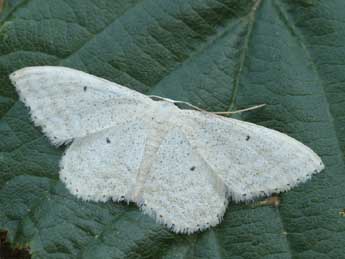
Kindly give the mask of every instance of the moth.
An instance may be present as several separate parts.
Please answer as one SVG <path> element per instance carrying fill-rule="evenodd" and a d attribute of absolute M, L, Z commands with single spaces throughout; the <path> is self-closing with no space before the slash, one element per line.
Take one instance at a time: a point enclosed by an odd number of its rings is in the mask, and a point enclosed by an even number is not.
<path fill-rule="evenodd" d="M 293 187 L 308 180 L 311 176 L 323 170 L 324 166 L 318 155 L 302 143 L 280 132 L 250 123 L 205 112 L 179 109 L 174 103 L 167 101 L 155 101 L 145 95 L 120 85 L 80 71 L 64 67 L 51 66 L 25 67 L 11 74 L 10 78 L 16 89 L 22 102 L 29 108 L 34 125 L 41 127 L 43 132 L 55 146 L 69 144 L 61 160 L 59 176 L 61 180 L 72 194 L 86 201 L 104 202 L 108 200 L 134 202 L 144 212 L 176 233 L 191 233 L 209 228 L 220 223 L 230 200 L 237 202 L 248 201 L 261 197 L 289 190 Z"/>

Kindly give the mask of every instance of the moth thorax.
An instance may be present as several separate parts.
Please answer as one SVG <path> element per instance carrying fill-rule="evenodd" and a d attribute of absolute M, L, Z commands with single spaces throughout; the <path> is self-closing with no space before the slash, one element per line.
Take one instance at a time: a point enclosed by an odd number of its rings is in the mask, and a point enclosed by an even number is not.
<path fill-rule="evenodd" d="M 159 123 L 164 123 L 172 119 L 175 113 L 176 115 L 176 110 L 178 109 L 173 103 L 165 102 L 164 101 L 159 103 L 160 105 L 157 106 L 153 114 L 154 114 L 152 118 L 155 121 Z"/>

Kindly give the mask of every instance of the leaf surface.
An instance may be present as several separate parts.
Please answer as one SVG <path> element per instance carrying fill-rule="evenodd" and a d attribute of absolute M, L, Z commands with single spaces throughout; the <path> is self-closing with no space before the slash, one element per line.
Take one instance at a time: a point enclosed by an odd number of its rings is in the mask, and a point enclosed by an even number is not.
<path fill-rule="evenodd" d="M 0 229 L 8 231 L 8 239 L 14 246 L 29 247 L 33 258 L 263 258 L 339 258 L 345 255 L 345 218 L 342 213 L 345 207 L 345 114 L 344 110 L 345 90 L 345 2 L 341 0 L 255 0 L 156 1 L 142 0 L 101 0 L 97 1 L 18 0 L 8 2 L 0 18 Z M 248 204 L 230 204 L 224 219 L 220 225 L 204 232 L 188 236 L 173 234 L 143 214 L 133 205 L 83 202 L 70 195 L 58 178 L 58 164 L 64 148 L 55 149 L 29 119 L 28 111 L 18 99 L 14 87 L 10 84 L 8 74 L 20 68 L 35 65 L 61 65 L 79 69 L 127 86 L 146 94 L 153 94 L 190 102 L 206 110 L 215 111 L 244 108 L 265 102 L 265 108 L 241 114 L 241 119 L 253 122 L 284 132 L 308 145 L 321 156 L 327 168 L 310 181 L 279 196 L 280 206 L 269 206 L 262 203 Z"/>

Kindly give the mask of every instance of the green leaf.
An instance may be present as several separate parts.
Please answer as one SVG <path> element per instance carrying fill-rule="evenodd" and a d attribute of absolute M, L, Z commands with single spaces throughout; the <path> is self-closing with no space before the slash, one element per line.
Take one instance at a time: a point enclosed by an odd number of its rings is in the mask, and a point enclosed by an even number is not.
<path fill-rule="evenodd" d="M 343 211 L 345 207 L 345 107 L 345 2 L 341 0 L 242 0 L 171 1 L 167 0 L 96 0 L 21 0 L 10 3 L 1 17 L 0 28 L 0 229 L 8 230 L 8 240 L 16 247 L 29 247 L 33 258 L 213 258 L 342 258 L 345 253 L 345 219 Z M 224 220 L 220 225 L 202 233 L 187 236 L 174 234 L 141 213 L 135 205 L 83 202 L 70 195 L 58 178 L 58 163 L 64 148 L 55 149 L 29 119 L 28 112 L 20 102 L 8 77 L 9 73 L 23 67 L 33 65 L 62 65 L 79 69 L 127 86 L 146 94 L 153 94 L 190 102 L 210 111 L 244 108 L 263 103 L 267 104 L 265 108 L 241 114 L 243 120 L 250 121 L 284 132 L 308 145 L 321 156 L 327 168 L 310 181 L 279 196 L 280 205 L 275 207 L 256 204 L 230 204 Z"/>

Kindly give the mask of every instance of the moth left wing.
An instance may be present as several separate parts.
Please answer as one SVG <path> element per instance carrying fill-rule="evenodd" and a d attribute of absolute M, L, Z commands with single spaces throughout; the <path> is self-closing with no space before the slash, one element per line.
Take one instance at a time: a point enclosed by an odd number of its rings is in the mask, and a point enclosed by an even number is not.
<path fill-rule="evenodd" d="M 131 120 L 135 120 L 139 117 L 143 116 L 143 112 L 148 110 L 155 104 L 149 97 L 117 84 L 95 76 L 70 68 L 54 66 L 39 66 L 35 67 L 27 67 L 13 72 L 10 76 L 11 81 L 15 86 L 20 98 L 30 109 L 32 119 L 36 125 L 42 127 L 42 131 L 47 135 L 53 144 L 60 145 L 73 139 L 79 137 L 83 137 L 111 127 L 118 122 Z"/>
<path fill-rule="evenodd" d="M 117 201 L 122 200 L 131 201 L 132 193 L 135 189 L 136 181 L 144 155 L 146 144 L 147 146 L 149 130 L 148 126 L 144 121 L 140 120 L 125 123 L 121 122 L 106 130 L 101 131 L 83 138 L 76 138 L 67 149 L 60 163 L 60 180 L 65 183 L 67 188 L 71 193 L 84 200 L 97 201 L 105 201 L 110 200 Z"/>

